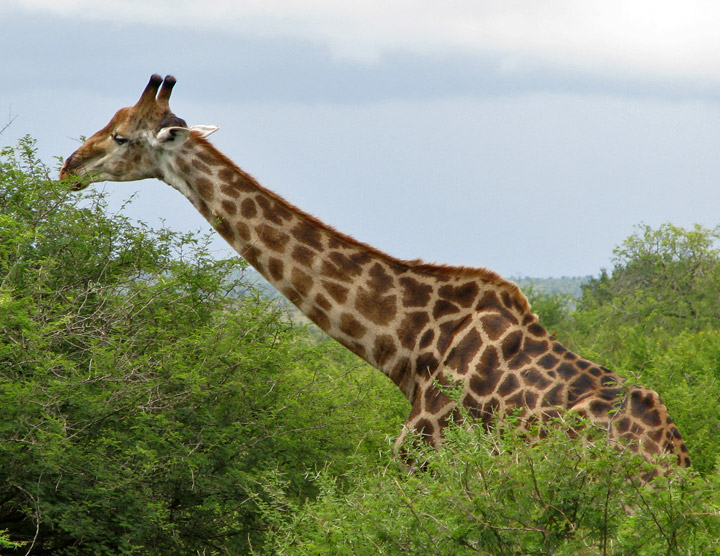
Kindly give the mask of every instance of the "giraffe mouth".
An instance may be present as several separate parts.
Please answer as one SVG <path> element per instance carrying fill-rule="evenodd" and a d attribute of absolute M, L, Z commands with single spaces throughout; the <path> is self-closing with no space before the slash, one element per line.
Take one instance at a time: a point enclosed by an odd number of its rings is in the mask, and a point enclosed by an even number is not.
<path fill-rule="evenodd" d="M 72 191 L 79 191 L 84 189 L 89 186 L 90 182 L 87 180 L 82 179 L 82 174 L 77 171 L 80 164 L 78 160 L 72 154 L 65 162 L 60 172 L 59 179 L 66 182 L 69 187 Z"/>
<path fill-rule="evenodd" d="M 81 181 L 77 181 L 70 184 L 70 190 L 75 191 L 80 191 L 88 187 L 89 185 L 88 183 L 80 182 Z"/>
<path fill-rule="evenodd" d="M 84 189 L 90 185 L 87 181 L 79 179 L 79 177 L 73 174 L 64 171 L 64 168 L 60 175 L 60 180 L 66 183 L 70 190 L 75 191 L 79 191 Z"/>

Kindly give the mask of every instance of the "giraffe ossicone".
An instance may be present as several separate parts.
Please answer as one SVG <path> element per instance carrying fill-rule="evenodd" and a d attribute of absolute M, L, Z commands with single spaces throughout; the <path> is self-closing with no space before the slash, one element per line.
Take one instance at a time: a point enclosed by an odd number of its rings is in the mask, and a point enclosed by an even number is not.
<path fill-rule="evenodd" d="M 651 460 L 660 454 L 673 453 L 681 466 L 689 466 L 687 448 L 656 391 L 625 382 L 619 375 L 569 351 L 547 333 L 531 310 L 528 301 L 515 284 L 486 269 L 435 265 L 397 259 L 341 233 L 294 206 L 261 185 L 206 140 L 216 126 L 189 126 L 169 109 L 169 98 L 176 79 L 153 75 L 135 106 L 120 109 L 105 127 L 89 138 L 65 163 L 60 174 L 80 189 L 95 181 L 124 181 L 157 178 L 179 190 L 236 251 L 326 333 L 388 376 L 411 402 L 411 412 L 398 442 L 412 429 L 437 446 L 441 441 L 443 427 L 457 415 L 456 403 L 442 391 L 442 385 L 455 384 L 461 389 L 459 398 L 471 415 L 489 426 L 494 417 L 518 411 L 523 423 L 541 421 L 569 408 L 605 428 L 611 442 L 623 443 Z"/>

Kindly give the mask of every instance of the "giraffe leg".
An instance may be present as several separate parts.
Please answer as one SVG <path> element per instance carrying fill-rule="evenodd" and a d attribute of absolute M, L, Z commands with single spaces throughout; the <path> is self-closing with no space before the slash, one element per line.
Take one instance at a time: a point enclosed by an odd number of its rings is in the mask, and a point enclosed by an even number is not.
<path fill-rule="evenodd" d="M 435 447 L 439 446 L 442 441 L 442 430 L 446 425 L 455 407 L 456 403 L 444 393 L 433 383 L 429 383 L 423 388 L 418 388 L 413 404 L 411 412 L 400 434 L 395 442 L 396 453 L 402 453 L 402 445 L 410 434 L 422 440 Z"/>

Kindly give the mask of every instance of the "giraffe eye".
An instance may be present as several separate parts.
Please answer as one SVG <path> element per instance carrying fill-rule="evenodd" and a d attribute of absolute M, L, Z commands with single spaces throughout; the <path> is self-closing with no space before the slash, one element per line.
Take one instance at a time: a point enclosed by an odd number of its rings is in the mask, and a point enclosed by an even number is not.
<path fill-rule="evenodd" d="M 117 134 L 113 134 L 112 138 L 118 145 L 122 145 L 126 144 L 129 140 L 127 138 Z"/>

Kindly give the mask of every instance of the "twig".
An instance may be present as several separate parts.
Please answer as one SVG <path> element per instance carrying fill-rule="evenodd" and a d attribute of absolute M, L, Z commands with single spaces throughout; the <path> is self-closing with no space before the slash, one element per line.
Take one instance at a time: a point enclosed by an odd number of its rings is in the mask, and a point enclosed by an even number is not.
<path fill-rule="evenodd" d="M 17 115 L 15 116 L 9 116 L 9 120 L 0 130 L 0 135 L 13 124 L 13 122 L 17 119 Z"/>

